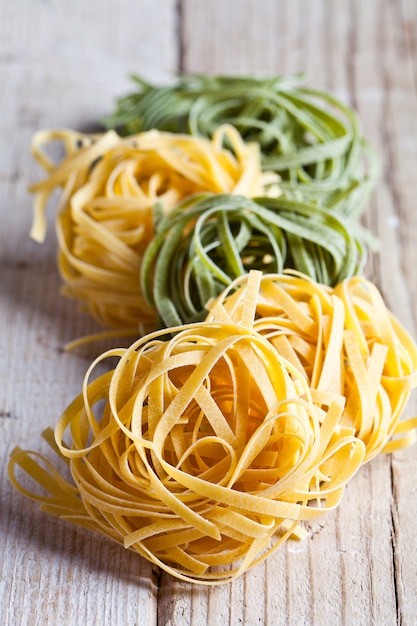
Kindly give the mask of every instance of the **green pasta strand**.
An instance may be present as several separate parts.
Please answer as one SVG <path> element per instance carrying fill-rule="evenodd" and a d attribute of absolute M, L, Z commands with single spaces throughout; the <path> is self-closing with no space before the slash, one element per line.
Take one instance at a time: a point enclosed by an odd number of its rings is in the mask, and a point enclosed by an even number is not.
<path fill-rule="evenodd" d="M 278 76 L 264 78 L 228 76 L 211 77 L 190 75 L 180 77 L 170 86 L 155 86 L 137 76 L 133 76 L 136 90 L 117 101 L 114 113 L 103 121 L 107 128 L 116 128 L 121 135 L 129 135 L 153 128 L 210 137 L 220 124 L 229 123 L 235 126 L 247 142 L 258 142 L 261 150 L 263 168 L 280 173 L 282 191 L 289 198 L 314 203 L 358 220 L 369 194 L 373 187 L 379 170 L 377 158 L 363 136 L 358 114 L 332 94 L 305 86 L 301 76 L 287 78 Z"/>
<path fill-rule="evenodd" d="M 347 277 L 362 271 L 368 250 L 364 240 L 364 232 L 358 228 L 356 222 L 325 210 L 314 204 L 301 203 L 287 198 L 259 198 L 252 200 L 241 196 L 221 194 L 195 196 L 180 204 L 172 213 L 158 219 L 155 236 L 146 250 L 141 268 L 141 288 L 148 302 L 156 307 L 162 325 L 172 326 L 204 319 L 206 314 L 205 306 L 209 299 L 217 297 L 234 279 L 254 269 L 267 273 L 279 273 L 288 268 L 298 270 L 324 284 L 335 285 Z"/>

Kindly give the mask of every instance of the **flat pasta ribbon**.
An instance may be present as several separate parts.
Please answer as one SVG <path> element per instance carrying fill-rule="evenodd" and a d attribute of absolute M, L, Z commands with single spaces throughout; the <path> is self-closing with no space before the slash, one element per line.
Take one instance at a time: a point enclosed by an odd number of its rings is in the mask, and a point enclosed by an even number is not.
<path fill-rule="evenodd" d="M 253 318 L 247 315 L 243 322 L 202 322 L 156 332 L 140 339 L 125 350 L 112 350 L 99 357 L 88 370 L 82 392 L 65 411 L 55 429 L 55 447 L 70 466 L 74 483 L 64 481 L 59 471 L 31 451 L 14 450 L 8 470 L 13 486 L 41 503 L 42 508 L 55 515 L 107 535 L 182 580 L 211 585 L 230 582 L 267 557 L 291 536 L 303 536 L 297 529 L 299 522 L 313 519 L 338 506 L 347 482 L 362 464 L 366 446 L 354 434 L 354 429 L 341 423 L 345 399 L 334 393 L 328 405 L 314 403 L 306 378 L 259 333 L 253 330 Z M 19 466 L 46 490 L 46 496 L 24 487 L 15 472 Z M 97 364 L 115 356 L 120 358 L 115 369 L 90 381 Z M 249 309 L 255 310 L 257 292 L 253 290 Z M 216 317 L 228 317 L 221 305 L 216 307 Z"/>
<path fill-rule="evenodd" d="M 346 279 L 333 288 L 322 285 L 304 275 L 288 271 L 282 275 L 272 274 L 261 277 L 243 276 L 236 280 L 211 305 L 207 320 L 212 323 L 222 311 L 222 321 L 239 322 L 253 318 L 253 328 L 269 341 L 300 373 L 308 383 L 314 403 L 328 405 L 333 395 L 346 397 L 346 401 L 341 418 L 341 424 L 353 428 L 356 435 L 367 445 L 364 461 L 368 461 L 381 452 L 391 452 L 413 444 L 416 439 L 417 418 L 401 419 L 412 390 L 417 386 L 417 346 L 406 330 L 387 308 L 377 287 L 363 277 L 356 276 Z"/>
<path fill-rule="evenodd" d="M 367 257 L 367 250 L 360 232 L 352 221 L 325 210 L 313 204 L 303 204 L 283 197 L 251 199 L 236 195 L 218 194 L 204 197 L 193 197 L 184 201 L 171 212 L 157 222 L 155 235 L 145 252 L 141 268 L 142 291 L 150 305 L 155 305 L 164 327 L 203 320 L 207 313 L 205 306 L 207 301 L 218 296 L 234 279 L 254 269 L 267 273 L 281 273 L 286 267 L 299 270 L 322 283 L 334 285 L 346 277 L 361 272 Z"/>
<path fill-rule="evenodd" d="M 256 144 L 245 144 L 234 127 L 224 125 L 217 129 L 211 140 L 153 130 L 127 138 L 120 138 L 114 131 L 91 136 L 68 130 L 39 131 L 33 138 L 32 150 L 36 159 L 47 171 L 48 177 L 30 187 L 35 196 L 32 237 L 39 242 L 44 240 L 46 229 L 45 213 L 47 203 L 55 189 L 61 188 L 56 225 L 59 250 L 59 269 L 64 283 L 63 292 L 79 301 L 99 322 L 109 327 L 144 332 L 155 329 L 156 311 L 144 298 L 139 286 L 139 273 L 144 252 L 154 234 L 155 214 L 166 214 L 184 198 L 202 192 L 242 194 L 248 196 L 279 193 L 278 176 L 261 171 L 259 148 Z M 49 145 L 57 141 L 66 154 L 57 164 L 48 155 Z"/>
<path fill-rule="evenodd" d="M 196 136 L 211 137 L 219 125 L 226 123 L 234 125 L 246 141 L 259 143 L 261 152 L 262 166 L 265 170 L 278 172 L 282 180 L 281 186 L 286 197 L 300 201 L 319 205 L 355 219 L 361 215 L 366 201 L 375 183 L 379 170 L 378 159 L 363 135 L 360 121 L 355 111 L 329 92 L 310 88 L 302 76 L 220 76 L 182 75 L 171 85 L 153 85 L 134 74 L 134 86 L 129 94 L 119 99 L 113 113 L 104 120 L 106 128 L 117 128 L 121 134 L 129 135 L 152 128 L 181 133 L 188 132 Z"/>

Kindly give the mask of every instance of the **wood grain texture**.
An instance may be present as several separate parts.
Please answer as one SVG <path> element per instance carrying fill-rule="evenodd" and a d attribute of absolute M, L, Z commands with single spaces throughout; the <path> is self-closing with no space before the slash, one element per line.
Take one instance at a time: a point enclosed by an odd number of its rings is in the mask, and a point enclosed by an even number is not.
<path fill-rule="evenodd" d="M 29 148 L 32 132 L 43 127 L 96 128 L 98 118 L 111 111 L 115 98 L 128 88 L 128 73 L 135 69 L 156 80 L 166 80 L 176 67 L 177 57 L 175 6 L 168 0 L 155 3 L 151 0 L 123 1 L 123 10 L 118 2 L 75 2 L 19 0 L 12 3 L 0 2 L 0 145 L 1 259 L 0 268 L 1 388 L 0 393 L 1 485 L 1 534 L 0 623 L 12 626 L 23 624 L 139 624 L 156 624 L 156 577 L 149 564 L 121 547 L 55 520 L 37 511 L 33 504 L 13 492 L 6 476 L 6 461 L 14 446 L 42 449 L 39 439 L 40 430 L 53 424 L 67 404 L 80 392 L 82 379 L 91 358 L 62 353 L 65 341 L 93 330 L 94 326 L 75 306 L 58 295 L 59 285 L 55 261 L 56 244 L 50 214 L 48 239 L 43 246 L 35 245 L 28 237 L 31 219 L 31 200 L 25 188 L 42 174 L 30 157 Z"/>
<path fill-rule="evenodd" d="M 366 136 L 380 155 L 381 177 L 364 220 L 381 238 L 381 252 L 368 262 L 367 274 L 380 287 L 389 305 L 412 333 L 416 333 L 416 219 L 413 176 L 416 161 L 417 133 L 415 65 L 416 61 L 415 36 L 417 9 L 415 3 L 388 2 L 301 1 L 288 3 L 263 2 L 261 11 L 257 2 L 188 0 L 183 3 L 184 70 L 191 72 L 223 73 L 292 74 L 304 70 L 312 86 L 331 90 L 359 111 Z M 389 457 L 380 457 L 363 468 L 348 487 L 341 507 L 310 527 L 309 540 L 300 545 L 289 544 L 231 588 L 210 590 L 203 598 L 200 590 L 189 589 L 189 614 L 197 613 L 201 605 L 209 607 L 208 598 L 218 598 L 213 604 L 228 608 L 229 623 L 268 624 L 415 624 L 417 570 L 415 524 L 412 520 L 416 505 L 415 474 L 417 453 L 412 449 Z M 203 25 L 210 26 L 211 40 L 201 37 Z M 175 615 L 175 596 L 173 592 L 168 609 Z M 163 623 L 168 614 L 159 603 Z M 416 414 L 415 398 L 409 413 Z M 184 592 L 181 601 L 184 610 Z"/>
<path fill-rule="evenodd" d="M 29 154 L 30 136 L 41 127 L 95 128 L 97 119 L 111 111 L 115 98 L 129 89 L 128 74 L 135 71 L 157 82 L 168 80 L 176 70 L 214 74 L 291 74 L 305 70 L 312 86 L 329 89 L 359 111 L 366 136 L 381 158 L 381 176 L 363 221 L 381 237 L 381 252 L 370 259 L 366 273 L 380 287 L 389 306 L 413 335 L 417 337 L 417 217 L 415 197 L 417 154 L 417 3 L 413 0 L 293 0 L 284 3 L 273 0 L 135 0 L 109 1 L 18 0 L 0 3 L 0 215 L 0 329 L 1 335 L 0 386 L 1 506 L 0 625 L 40 624 L 127 626 L 282 625 L 413 626 L 417 613 L 417 455 L 415 447 L 366 464 L 349 485 L 340 508 L 308 526 L 308 538 L 302 543 L 287 543 L 268 560 L 232 584 L 208 589 L 181 583 L 153 569 L 148 563 L 117 545 L 49 517 L 12 490 L 6 475 L 7 457 L 15 445 L 44 450 L 38 433 L 45 427 L 54 424 L 61 411 L 78 392 L 91 355 L 65 354 L 61 349 L 65 341 L 94 330 L 94 324 L 71 303 L 59 296 L 52 213 L 47 241 L 42 247 L 30 241 L 31 201 L 25 188 L 40 175 Z M 406 413 L 417 414 L 415 396 Z"/>

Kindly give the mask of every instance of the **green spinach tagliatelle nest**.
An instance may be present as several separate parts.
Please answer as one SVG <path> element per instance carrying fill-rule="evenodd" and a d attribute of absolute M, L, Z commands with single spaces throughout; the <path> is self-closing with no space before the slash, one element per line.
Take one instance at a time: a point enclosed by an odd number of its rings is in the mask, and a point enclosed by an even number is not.
<path fill-rule="evenodd" d="M 132 134 L 153 128 L 210 137 L 220 124 L 229 123 L 235 126 L 246 141 L 260 143 L 263 169 L 276 171 L 281 177 L 281 187 L 286 197 L 303 202 L 311 202 L 356 219 L 360 217 L 378 173 L 378 161 L 372 149 L 363 136 L 359 117 L 355 111 L 335 96 L 325 91 L 310 88 L 304 84 L 300 75 L 292 78 L 277 76 L 263 78 L 244 76 L 220 76 L 216 77 L 185 75 L 179 77 L 173 84 L 164 86 L 153 85 L 137 76 L 133 76 L 135 90 L 118 100 L 113 114 L 104 119 L 106 128 L 115 128 L 122 135 Z"/>
<path fill-rule="evenodd" d="M 231 194 L 193 195 L 185 200 L 170 213 L 157 219 L 155 235 L 146 250 L 141 265 L 141 290 L 150 305 L 155 306 L 163 327 L 203 320 L 206 315 L 206 303 L 215 298 L 235 279 L 248 273 L 253 269 L 261 270 L 265 274 L 282 272 L 286 269 L 294 269 L 326 285 L 335 285 L 347 277 L 361 273 L 367 258 L 367 249 L 363 242 L 363 231 L 355 221 L 325 210 L 313 204 L 301 203 L 284 197 L 274 198 L 261 197 L 253 199 Z"/>

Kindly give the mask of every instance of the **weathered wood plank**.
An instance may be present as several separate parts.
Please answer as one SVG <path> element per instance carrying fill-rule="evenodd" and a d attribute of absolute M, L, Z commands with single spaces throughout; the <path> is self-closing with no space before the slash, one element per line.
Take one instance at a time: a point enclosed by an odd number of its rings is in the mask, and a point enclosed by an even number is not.
<path fill-rule="evenodd" d="M 170 0 L 148 0 L 98 3 L 18 0 L 0 7 L 0 69 L 2 73 L 0 133 L 1 289 L 0 326 L 2 334 L 0 405 L 1 458 L 6 459 L 14 444 L 39 448 L 39 431 L 54 422 L 67 403 L 78 393 L 90 356 L 61 353 L 64 341 L 94 329 L 94 324 L 76 310 L 75 304 L 58 297 L 59 280 L 55 267 L 55 241 L 51 227 L 46 245 L 40 247 L 29 240 L 30 203 L 25 187 L 40 175 L 27 151 L 32 133 L 39 127 L 64 125 L 86 130 L 111 109 L 115 98 L 129 88 L 127 72 L 136 71 L 157 82 L 168 79 L 175 69 L 212 74 L 291 74 L 305 70 L 312 86 L 330 89 L 358 109 L 366 135 L 381 157 L 381 178 L 364 220 L 381 238 L 381 253 L 370 260 L 366 273 L 380 286 L 389 305 L 415 337 L 417 328 L 417 282 L 415 278 L 417 217 L 414 205 L 417 152 L 417 6 L 414 0 L 353 0 L 295 0 L 279 3 L 274 0 L 185 0 L 176 4 Z M 417 610 L 416 453 L 414 448 L 388 457 L 379 457 L 363 468 L 348 487 L 341 507 L 308 526 L 309 536 L 303 543 L 288 543 L 265 562 L 232 584 L 208 589 L 181 583 L 153 570 L 145 561 L 116 545 L 44 515 L 12 490 L 1 464 L 1 532 L 0 623 L 14 624 L 38 623 L 169 624 L 173 626 L 216 624 L 326 625 L 331 624 L 414 624 Z M 407 413 L 417 414 L 415 397 Z"/>
<path fill-rule="evenodd" d="M 0 385 L 1 507 L 0 624 L 15 626 L 22 624 L 156 624 L 157 579 L 148 563 L 117 545 L 61 522 L 37 511 L 37 507 L 12 490 L 6 476 L 6 461 L 14 445 L 39 449 L 41 429 L 54 424 L 67 403 L 80 392 L 82 379 L 91 358 L 62 353 L 61 347 L 68 340 L 92 331 L 95 326 L 88 317 L 79 313 L 74 304 L 58 296 L 59 283 L 55 260 L 56 245 L 51 214 L 47 242 L 42 247 L 29 240 L 32 202 L 25 188 L 42 175 L 28 154 L 32 133 L 43 127 L 72 127 L 82 130 L 95 127 L 98 118 L 111 111 L 115 98 L 129 87 L 128 73 L 136 70 L 155 80 L 166 80 L 176 68 L 176 6 L 169 0 L 162 0 L 157 5 L 151 0 L 74 2 L 18 0 L 12 3 L 1 3 L 0 12 L 0 208 L 2 223 L 0 234 L 0 321 L 1 337 Z"/>
<path fill-rule="evenodd" d="M 416 335 L 416 295 L 417 283 L 415 273 L 416 257 L 415 236 L 417 229 L 414 194 L 414 167 L 417 156 L 417 106 L 415 73 L 415 52 L 410 44 L 410 37 L 417 22 L 417 6 L 408 2 L 406 18 L 401 3 L 381 3 L 373 34 L 376 44 L 370 48 L 365 39 L 368 33 L 362 31 L 362 48 L 373 61 L 375 72 L 364 72 L 360 76 L 359 94 L 367 91 L 362 88 L 372 85 L 373 91 L 381 96 L 373 99 L 371 107 L 365 101 L 362 107 L 363 115 L 369 122 L 382 158 L 382 178 L 376 194 L 377 210 L 376 225 L 381 241 L 381 252 L 374 267 L 375 277 L 381 288 L 390 307 L 414 336 Z M 398 623 L 409 624 L 415 620 L 415 594 L 417 574 L 417 543 L 414 511 L 417 503 L 414 478 L 417 468 L 415 448 L 394 455 L 386 461 L 390 472 L 383 483 L 391 482 L 391 546 L 392 558 L 391 573 L 394 586 Z M 360 24 L 369 22 L 371 16 L 369 6 L 364 16 L 365 5 L 361 4 Z M 414 396 L 406 414 L 417 414 L 417 404 Z M 373 493 L 381 493 L 376 480 Z M 380 607 L 380 617 L 384 613 Z"/>
<path fill-rule="evenodd" d="M 347 3 L 340 1 L 275 3 L 237 2 L 192 0 L 183 2 L 183 66 L 186 71 L 213 74 L 292 74 L 305 70 L 311 85 L 331 90 L 359 111 L 366 135 L 379 154 L 382 162 L 382 174 L 378 189 L 371 201 L 364 221 L 380 235 L 382 254 L 372 257 L 366 272 L 381 288 L 389 305 L 411 332 L 415 331 L 416 281 L 410 270 L 415 266 L 415 213 L 412 200 L 417 130 L 415 87 L 413 83 L 416 4 L 404 1 L 402 14 L 399 2 L 380 1 Z M 415 471 L 415 449 L 388 457 L 379 457 L 363 468 L 348 487 L 341 508 L 309 526 L 309 538 L 302 544 L 289 543 L 263 564 L 227 588 L 215 588 L 208 591 L 182 586 L 180 613 L 213 620 L 211 605 L 217 606 L 222 620 L 230 623 L 305 624 L 380 624 L 413 623 L 412 612 L 415 608 L 415 524 L 411 518 L 416 509 L 415 490 L 411 485 Z M 187 623 L 177 619 L 177 594 L 167 592 L 168 579 L 165 583 L 165 595 L 170 602 L 159 602 L 159 616 L 173 624 Z"/>
<path fill-rule="evenodd" d="M 416 310 L 417 282 L 415 272 L 417 257 L 415 238 L 417 231 L 417 221 L 415 209 L 414 170 L 417 157 L 417 94 L 415 76 L 416 56 L 411 37 L 417 26 L 417 7 L 415 3 L 396 3 L 384 2 L 381 7 L 379 21 L 383 23 L 383 29 L 375 32 L 378 43 L 379 56 L 375 55 L 376 74 L 374 78 L 383 94 L 378 116 L 380 137 L 382 142 L 383 176 L 377 196 L 378 206 L 378 228 L 381 239 L 381 253 L 378 258 L 377 279 L 390 307 L 398 316 L 411 333 L 416 337 L 417 323 Z M 411 624 L 415 621 L 415 595 L 417 575 L 417 547 L 415 514 L 417 503 L 414 477 L 417 470 L 416 449 L 411 449 L 394 455 L 388 460 L 392 493 L 391 504 L 391 527 L 392 577 L 394 584 L 398 623 Z M 414 395 L 407 411 L 408 416 L 417 413 L 417 403 Z M 362 85 L 369 79 L 364 75 L 362 79 Z M 378 490 L 376 482 L 374 493 Z"/>

